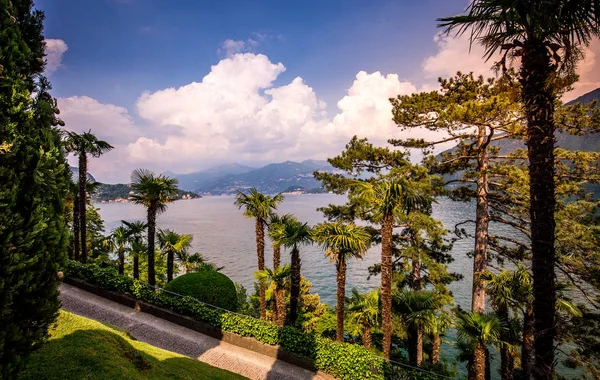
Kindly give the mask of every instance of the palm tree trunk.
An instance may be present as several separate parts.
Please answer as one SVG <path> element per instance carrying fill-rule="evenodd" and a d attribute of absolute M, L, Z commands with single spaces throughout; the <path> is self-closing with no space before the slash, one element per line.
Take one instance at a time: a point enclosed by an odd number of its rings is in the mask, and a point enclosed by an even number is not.
<path fill-rule="evenodd" d="M 393 219 L 392 215 L 386 215 L 382 221 L 381 232 L 382 239 L 381 268 L 381 289 L 382 311 L 383 348 L 384 352 L 384 359 L 390 360 L 392 327 L 391 323 L 392 307 L 391 286 L 392 288 L 392 245 L 393 223 Z"/>
<path fill-rule="evenodd" d="M 124 273 L 124 260 L 125 262 L 124 248 L 122 247 L 120 247 L 118 253 L 118 273 L 121 275 L 125 274 Z"/>
<path fill-rule="evenodd" d="M 291 252 L 291 277 L 290 300 L 290 308 L 289 323 L 294 326 L 298 315 L 298 306 L 300 291 L 301 269 L 301 262 L 298 248 L 294 246 Z"/>
<path fill-rule="evenodd" d="M 80 240 L 80 222 L 79 213 L 80 209 L 79 200 L 79 194 L 77 194 L 75 198 L 73 212 L 73 223 L 74 245 L 74 259 L 79 262 L 80 258 L 80 251 L 81 247 Z"/>
<path fill-rule="evenodd" d="M 86 193 L 87 175 L 87 157 L 85 152 L 79 152 L 79 208 L 80 228 L 81 260 L 82 264 L 87 262 L 87 235 L 86 212 L 86 207 L 87 197 Z"/>
<path fill-rule="evenodd" d="M 280 267 L 281 259 L 281 245 L 279 244 L 274 244 L 273 247 L 273 270 L 278 270 L 276 269 Z M 278 323 L 279 315 L 279 311 L 278 303 L 279 301 L 277 297 L 274 297 L 273 300 L 272 304 L 273 318 L 273 322 Z M 285 314 L 285 306 L 284 308 L 284 316 Z"/>
<path fill-rule="evenodd" d="M 264 225 L 262 221 L 257 218 L 255 226 L 256 236 L 256 241 L 258 264 L 258 270 L 264 270 Z M 261 282 L 259 285 L 259 293 L 260 315 L 260 319 L 265 320 L 266 318 L 266 302 L 265 291 L 266 293 L 265 285 Z"/>
<path fill-rule="evenodd" d="M 273 247 L 273 268 L 274 270 L 281 266 L 281 245 L 279 244 L 275 244 Z"/>
<path fill-rule="evenodd" d="M 411 284 L 412 289 L 416 291 L 421 289 L 421 264 L 420 259 L 417 255 L 417 257 L 413 257 L 412 263 Z"/>
<path fill-rule="evenodd" d="M 136 253 L 133 257 L 133 278 L 135 279 L 139 279 L 139 257 Z"/>
<path fill-rule="evenodd" d="M 522 98 L 527 118 L 527 140 L 529 167 L 530 195 L 531 244 L 534 300 L 533 309 L 535 320 L 535 340 L 534 345 L 536 370 L 533 372 L 536 379 L 552 379 L 554 375 L 555 308 L 556 300 L 555 274 L 554 270 L 555 258 L 555 222 L 554 215 L 555 209 L 554 150 L 554 106 L 556 95 L 550 82 L 553 70 L 546 45 L 534 40 L 526 41 L 523 51 L 520 79 L 522 87 Z"/>
<path fill-rule="evenodd" d="M 174 254 L 172 250 L 167 251 L 167 282 L 169 282 L 173 280 L 174 265 Z"/>
<path fill-rule="evenodd" d="M 528 306 L 524 312 L 523 329 L 522 335 L 521 364 L 521 380 L 529 380 L 531 377 L 531 363 L 534 345 L 534 319 L 532 307 Z"/>
<path fill-rule="evenodd" d="M 413 325 L 408 328 L 409 342 L 409 346 L 408 350 L 409 354 L 409 360 L 412 366 L 420 366 L 422 362 L 423 344 L 422 334 L 422 330 L 418 325 Z"/>
<path fill-rule="evenodd" d="M 510 352 L 509 351 L 509 347 L 503 344 L 500 348 L 500 357 L 501 361 L 500 365 L 501 379 L 504 380 L 512 380 L 513 376 L 514 365 L 514 361 Z M 502 307 L 498 309 L 497 314 L 500 319 L 504 321 L 508 321 L 509 317 L 508 309 L 506 307 Z M 500 333 L 500 340 L 503 342 L 508 342 L 510 339 L 510 333 L 507 329 L 503 329 Z"/>
<path fill-rule="evenodd" d="M 369 325 L 365 325 L 364 328 L 362 338 L 363 344 L 365 348 L 370 349 L 371 349 L 372 343 L 372 339 L 371 328 Z"/>
<path fill-rule="evenodd" d="M 486 353 L 485 347 L 478 343 L 475 348 L 473 364 L 469 369 L 468 380 L 485 380 L 486 376 Z"/>
<path fill-rule="evenodd" d="M 277 326 L 282 327 L 284 326 L 285 322 L 286 313 L 285 302 L 285 291 L 282 287 L 282 289 L 276 289 L 276 293 L 275 296 L 277 309 L 276 310 L 276 315 L 277 319 L 276 322 Z"/>
<path fill-rule="evenodd" d="M 487 267 L 488 232 L 489 220 L 488 197 L 488 176 L 487 172 L 489 159 L 487 148 L 488 143 L 487 126 L 479 126 L 477 146 L 478 150 L 477 163 L 478 169 L 478 174 L 476 192 L 476 216 L 475 239 L 473 262 L 472 304 L 472 311 L 481 312 L 485 312 L 485 285 L 481 278 Z"/>
<path fill-rule="evenodd" d="M 433 335 L 432 350 L 432 364 L 438 364 L 439 360 L 439 355 L 440 351 L 441 341 L 440 335 L 436 333 L 436 334 Z"/>
<path fill-rule="evenodd" d="M 148 240 L 148 252 L 147 256 L 148 264 L 147 262 L 148 272 L 148 284 L 154 287 L 156 283 L 155 266 L 155 244 L 156 222 L 156 206 L 150 205 L 147 210 L 148 228 L 148 232 L 147 236 Z"/>
<path fill-rule="evenodd" d="M 344 313 L 345 293 L 346 273 L 347 265 L 345 259 L 344 253 L 339 253 L 337 269 L 337 304 L 336 308 L 337 316 L 336 341 L 340 342 L 344 342 Z"/>
<path fill-rule="evenodd" d="M 490 354 L 488 349 L 486 347 L 485 349 L 485 380 L 492 380 L 491 373 L 491 367 Z"/>

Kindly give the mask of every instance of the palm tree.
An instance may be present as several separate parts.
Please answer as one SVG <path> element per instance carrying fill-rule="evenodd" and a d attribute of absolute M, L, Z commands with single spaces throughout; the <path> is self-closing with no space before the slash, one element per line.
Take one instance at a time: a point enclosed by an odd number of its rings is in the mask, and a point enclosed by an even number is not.
<path fill-rule="evenodd" d="M 497 316 L 492 313 L 468 312 L 457 312 L 456 317 L 457 338 L 464 345 L 473 348 L 473 354 L 470 360 L 472 360 L 469 370 L 468 380 L 486 380 L 486 367 L 489 372 L 489 354 L 488 345 L 500 343 L 500 334 L 503 328 L 501 323 Z"/>
<path fill-rule="evenodd" d="M 331 262 L 335 262 L 336 266 L 337 294 L 337 317 L 336 340 L 340 342 L 344 341 L 344 312 L 347 260 L 351 258 L 362 258 L 370 246 L 371 236 L 364 227 L 357 226 L 353 224 L 345 224 L 341 222 L 334 223 L 323 223 L 314 227 L 312 231 L 312 238 L 326 250 L 325 257 L 329 258 Z"/>
<path fill-rule="evenodd" d="M 189 252 L 186 248 L 185 250 L 179 250 L 175 252 L 178 263 L 183 267 L 186 274 L 199 270 L 202 266 L 207 264 L 204 258 L 201 254 L 197 252 L 193 254 L 189 254 Z"/>
<path fill-rule="evenodd" d="M 128 231 L 126 227 L 122 225 L 123 226 L 116 227 L 112 232 L 110 236 L 110 243 L 112 250 L 116 251 L 118 258 L 118 273 L 122 275 L 124 273 L 125 259 L 125 254 L 128 248 L 127 246 L 128 242 Z"/>
<path fill-rule="evenodd" d="M 432 314 L 426 318 L 424 325 L 424 331 L 431 336 L 432 340 L 432 345 L 431 360 L 432 364 L 438 364 L 439 360 L 441 343 L 441 336 L 445 334 L 446 330 L 451 327 L 452 323 L 450 316 L 447 313 L 443 312 L 439 314 Z"/>
<path fill-rule="evenodd" d="M 67 132 L 66 147 L 68 152 L 72 152 L 79 157 L 79 184 L 78 205 L 79 221 L 81 252 L 81 260 L 84 264 L 87 260 L 86 232 L 86 206 L 87 194 L 86 190 L 87 178 L 87 168 L 88 154 L 94 157 L 99 157 L 115 148 L 107 142 L 99 139 L 89 131 L 80 134 L 73 132 Z"/>
<path fill-rule="evenodd" d="M 423 350 L 423 333 L 425 324 L 430 321 L 432 317 L 441 306 L 436 294 L 430 291 L 421 290 L 417 291 L 412 290 L 410 291 L 396 291 L 393 298 L 393 307 L 396 314 L 402 317 L 407 326 L 409 342 L 409 359 L 412 365 L 420 366 L 422 362 Z"/>
<path fill-rule="evenodd" d="M 293 216 L 290 214 L 285 214 L 280 216 L 275 213 L 271 213 L 270 218 L 268 224 L 268 232 L 269 236 L 272 241 L 273 249 L 273 268 L 279 267 L 281 262 L 281 248 L 282 242 L 281 242 L 283 230 L 285 229 L 285 224 L 292 220 Z"/>
<path fill-rule="evenodd" d="M 358 327 L 356 333 L 362 334 L 362 339 L 364 347 L 371 350 L 372 342 L 372 328 L 376 326 L 379 322 L 379 292 L 375 290 L 364 295 L 360 294 L 356 289 L 352 289 L 352 297 L 347 299 L 349 319 Z"/>
<path fill-rule="evenodd" d="M 139 279 L 139 255 L 147 251 L 147 245 L 143 244 L 143 234 L 147 227 L 147 223 L 140 221 L 129 222 L 122 219 L 122 225 L 126 228 L 127 232 L 127 237 L 129 242 L 130 248 L 130 254 L 133 258 L 133 275 L 134 279 Z"/>
<path fill-rule="evenodd" d="M 193 237 L 191 234 L 179 234 L 172 230 L 168 229 L 160 229 L 158 232 L 158 240 L 159 246 L 162 252 L 167 255 L 167 282 L 172 281 L 174 269 L 174 260 L 178 252 L 186 251 L 190 248 Z"/>
<path fill-rule="evenodd" d="M 285 292 L 285 285 L 287 280 L 290 276 L 291 268 L 289 264 L 282 267 L 277 267 L 273 270 L 266 268 L 255 273 L 255 278 L 266 287 L 273 285 L 274 287 L 274 297 L 276 301 L 276 307 L 274 320 L 278 327 L 284 327 L 286 313 Z"/>
<path fill-rule="evenodd" d="M 386 361 L 390 359 L 392 329 L 391 321 L 392 309 L 392 241 L 395 217 L 400 214 L 407 214 L 414 209 L 425 208 L 430 201 L 410 189 L 408 181 L 401 179 L 372 183 L 364 181 L 358 181 L 351 194 L 359 203 L 363 203 L 373 213 L 373 220 L 379 221 L 381 225 L 381 288 L 382 316 L 383 343 L 384 355 Z"/>
<path fill-rule="evenodd" d="M 312 244 L 311 229 L 307 223 L 302 223 L 295 219 L 286 224 L 283 232 L 282 241 L 283 245 L 291 250 L 291 275 L 290 298 L 290 307 L 289 322 L 292 326 L 295 324 L 298 314 L 298 305 L 300 293 L 301 271 L 301 263 L 299 247 L 301 245 Z"/>
<path fill-rule="evenodd" d="M 488 60 L 501 50 L 505 51 L 501 64 L 508 55 L 520 57 L 519 80 L 521 84 L 521 96 L 527 121 L 527 140 L 529 167 L 532 268 L 534 289 L 533 311 L 535 316 L 535 355 L 536 377 L 542 379 L 552 379 L 554 375 L 556 285 L 555 266 L 555 198 L 554 157 L 555 105 L 560 88 L 556 79 L 562 70 L 571 71 L 581 56 L 580 47 L 588 45 L 591 39 L 600 34 L 600 6 L 596 0 L 479 0 L 471 2 L 465 15 L 439 19 L 440 26 L 461 34 L 469 32 L 472 40 L 481 43 L 487 50 Z"/>
<path fill-rule="evenodd" d="M 147 234 L 148 246 L 147 256 L 148 262 L 148 284 L 154 286 L 156 282 L 155 265 L 155 248 L 156 218 L 157 214 L 165 211 L 168 203 L 172 201 L 172 197 L 176 195 L 178 191 L 178 180 L 162 175 L 155 175 L 152 171 L 145 169 L 137 169 L 132 172 L 131 176 L 132 186 L 134 193 L 130 198 L 134 203 L 143 205 L 147 210 L 147 226 L 148 230 Z"/>
<path fill-rule="evenodd" d="M 240 209 L 244 208 L 244 216 L 255 219 L 256 242 L 258 263 L 258 270 L 264 270 L 264 228 L 271 215 L 276 208 L 278 204 L 282 202 L 284 197 L 281 193 L 271 197 L 257 191 L 256 189 L 252 188 L 247 195 L 239 191 L 234 204 Z M 259 284 L 260 319 L 266 319 L 266 309 L 265 288 L 263 284 Z"/>

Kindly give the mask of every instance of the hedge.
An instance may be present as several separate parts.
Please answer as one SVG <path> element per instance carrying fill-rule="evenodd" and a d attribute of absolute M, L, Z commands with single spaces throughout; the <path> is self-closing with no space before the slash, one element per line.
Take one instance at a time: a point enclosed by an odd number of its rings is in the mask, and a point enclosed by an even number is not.
<path fill-rule="evenodd" d="M 263 321 L 247 316 L 208 307 L 189 296 L 179 297 L 149 287 L 141 281 L 120 275 L 112 268 L 102 268 L 94 264 L 83 264 L 69 260 L 64 270 L 66 277 L 85 281 L 102 289 L 130 294 L 143 301 L 172 310 L 176 312 L 225 331 L 252 338 L 269 345 L 279 345 L 282 349 L 313 361 L 316 368 L 343 380 L 380 379 L 388 378 L 411 379 L 425 379 L 430 377 L 421 372 L 391 370 L 382 357 L 375 356 L 362 346 L 354 344 L 337 342 L 314 334 L 306 334 L 290 326 L 280 328 L 270 321 Z"/>
<path fill-rule="evenodd" d="M 225 275 L 216 271 L 201 271 L 185 274 L 174 279 L 165 286 L 165 290 L 179 294 L 193 297 L 203 302 L 231 311 L 237 311 L 238 307 L 237 291 L 235 285 L 231 279 Z"/>

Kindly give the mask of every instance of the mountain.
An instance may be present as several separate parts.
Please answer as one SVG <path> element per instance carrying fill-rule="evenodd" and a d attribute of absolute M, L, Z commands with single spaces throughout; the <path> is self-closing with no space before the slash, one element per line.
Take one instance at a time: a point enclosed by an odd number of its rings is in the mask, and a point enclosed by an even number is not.
<path fill-rule="evenodd" d="M 329 171 L 335 170 L 327 161 L 307 160 L 300 163 L 289 161 L 267 165 L 261 168 L 238 174 L 228 174 L 210 184 L 198 187 L 196 190 L 199 194 L 215 195 L 226 194 L 235 194 L 238 190 L 242 190 L 255 187 L 258 190 L 265 193 L 279 193 L 291 187 L 301 187 L 309 189 L 321 187 L 321 183 L 313 178 L 313 172 L 318 170 Z"/>
<path fill-rule="evenodd" d="M 176 174 L 170 171 L 162 174 L 177 178 L 179 181 L 179 188 L 188 191 L 195 191 L 200 188 L 209 187 L 221 178 L 227 175 L 232 174 L 232 175 L 245 173 L 255 169 L 250 167 L 235 163 L 233 164 L 226 164 L 202 171 L 195 172 L 187 174 Z"/>

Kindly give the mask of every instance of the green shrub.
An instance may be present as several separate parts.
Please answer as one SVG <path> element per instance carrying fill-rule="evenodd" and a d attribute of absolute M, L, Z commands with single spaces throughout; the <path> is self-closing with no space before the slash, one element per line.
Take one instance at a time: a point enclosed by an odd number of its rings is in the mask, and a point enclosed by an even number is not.
<path fill-rule="evenodd" d="M 143 301 L 172 310 L 176 312 L 225 331 L 252 338 L 269 345 L 279 345 L 282 349 L 308 359 L 313 360 L 316 368 L 344 380 L 379 379 L 410 380 L 429 380 L 436 376 L 427 373 L 415 371 L 405 371 L 400 368 L 392 368 L 381 358 L 372 354 L 362 346 L 348 343 L 341 343 L 313 334 L 306 334 L 290 326 L 279 328 L 272 322 L 259 320 L 251 317 L 213 308 L 198 302 L 190 296 L 181 297 L 150 288 L 143 282 L 118 275 L 113 268 L 104 268 L 91 264 L 86 265 L 71 261 L 67 265 L 64 271 L 67 277 L 83 280 L 103 289 L 128 293 Z M 236 294 L 233 286 L 234 299 Z"/>
<path fill-rule="evenodd" d="M 232 311 L 237 311 L 238 306 L 237 293 L 236 287 L 232 280 L 224 274 L 214 271 L 201 271 L 187 274 L 178 277 L 168 283 L 165 289 L 179 294 L 196 298 L 202 302 Z"/>

